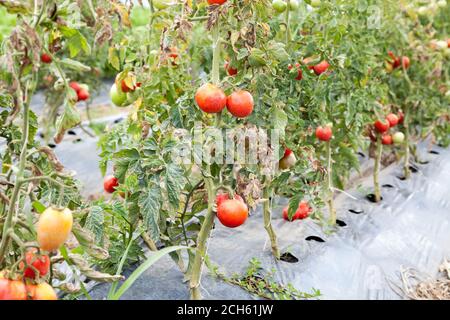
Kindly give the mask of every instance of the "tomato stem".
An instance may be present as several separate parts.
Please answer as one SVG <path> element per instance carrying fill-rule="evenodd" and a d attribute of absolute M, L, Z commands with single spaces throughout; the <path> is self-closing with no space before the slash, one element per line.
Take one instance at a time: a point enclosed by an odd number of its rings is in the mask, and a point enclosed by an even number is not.
<path fill-rule="evenodd" d="M 405 149 L 404 170 L 404 175 L 406 179 L 410 178 L 411 172 L 409 168 L 410 154 L 410 146 L 409 119 L 409 109 L 408 105 L 405 105 L 404 112 L 404 122 L 403 122 L 405 130 L 405 145 L 404 143 Z"/>
<path fill-rule="evenodd" d="M 213 52 L 213 57 L 211 75 L 211 80 L 212 84 L 217 85 L 219 84 L 220 80 L 220 55 L 221 51 L 220 40 L 219 23 L 217 21 L 216 24 L 213 28 L 213 42 L 212 46 Z"/>
<path fill-rule="evenodd" d="M 265 228 L 269 236 L 271 243 L 272 253 L 276 259 L 280 259 L 280 253 L 277 242 L 277 237 L 272 225 L 271 220 L 272 219 L 271 214 L 271 208 L 270 191 L 269 187 L 265 187 L 263 192 L 263 196 L 266 200 L 263 205 L 264 225 Z"/>
<path fill-rule="evenodd" d="M 374 167 L 374 188 L 375 202 L 379 202 L 381 199 L 381 194 L 379 182 L 379 176 L 381 160 L 382 152 L 382 139 L 381 134 L 377 133 L 376 150 L 376 155 Z"/>
<path fill-rule="evenodd" d="M 291 36 L 290 35 L 290 0 L 287 0 L 287 6 L 285 18 L 286 32 L 286 37 L 285 42 L 286 40 L 286 45 L 288 45 L 290 41 Z"/>
<path fill-rule="evenodd" d="M 329 218 L 329 222 L 332 226 L 336 224 L 336 211 L 334 207 L 334 190 L 332 180 L 332 159 L 331 140 L 330 140 L 326 142 L 327 158 L 327 179 L 328 201 L 329 213 L 330 217 Z"/>
<path fill-rule="evenodd" d="M 214 223 L 215 213 L 213 209 L 215 201 L 215 191 L 216 189 L 213 182 L 212 178 L 205 178 L 205 185 L 207 190 L 208 196 L 208 207 L 206 215 L 197 238 L 197 250 L 194 258 L 190 282 L 190 295 L 192 300 L 201 300 L 202 298 L 200 287 L 201 276 L 204 259 L 206 255 L 207 243 Z M 209 172 L 209 165 L 208 170 Z"/>

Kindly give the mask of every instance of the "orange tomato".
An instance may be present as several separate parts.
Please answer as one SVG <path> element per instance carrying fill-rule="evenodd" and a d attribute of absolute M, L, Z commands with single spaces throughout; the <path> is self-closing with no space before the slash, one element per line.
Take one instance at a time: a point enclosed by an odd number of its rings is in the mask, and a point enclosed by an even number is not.
<path fill-rule="evenodd" d="M 71 231 L 73 223 L 73 219 L 72 212 L 68 208 L 60 209 L 49 207 L 40 216 L 37 227 L 37 240 L 42 250 L 51 251 L 58 249 L 67 239 Z"/>

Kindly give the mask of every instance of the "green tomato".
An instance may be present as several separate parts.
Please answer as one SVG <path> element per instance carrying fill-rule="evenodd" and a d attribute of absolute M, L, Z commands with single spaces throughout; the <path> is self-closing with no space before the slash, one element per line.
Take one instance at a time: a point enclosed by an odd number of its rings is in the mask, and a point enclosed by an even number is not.
<path fill-rule="evenodd" d="M 311 6 L 314 7 L 320 7 L 321 3 L 321 0 L 311 0 L 310 3 Z"/>
<path fill-rule="evenodd" d="M 394 144 L 399 145 L 397 144 L 402 144 L 404 142 L 405 136 L 402 132 L 396 132 L 393 136 L 393 140 Z"/>
<path fill-rule="evenodd" d="M 88 91 L 89 91 L 89 86 L 86 84 L 79 84 L 79 86 L 80 88 L 85 90 Z"/>
<path fill-rule="evenodd" d="M 110 90 L 110 96 L 112 103 L 118 107 L 123 107 L 127 99 L 127 94 L 117 89 L 116 84 L 114 83 Z"/>
<path fill-rule="evenodd" d="M 160 10 L 162 10 L 166 9 L 171 6 L 175 4 L 174 1 L 175 0 L 153 0 L 152 2 L 154 7 Z"/>
<path fill-rule="evenodd" d="M 299 7 L 299 1 L 297 0 L 290 0 L 289 6 L 289 10 L 292 11 L 296 11 Z"/>
<path fill-rule="evenodd" d="M 281 13 L 285 11 L 287 7 L 287 4 L 282 0 L 274 0 L 272 3 L 272 7 L 276 12 Z"/>

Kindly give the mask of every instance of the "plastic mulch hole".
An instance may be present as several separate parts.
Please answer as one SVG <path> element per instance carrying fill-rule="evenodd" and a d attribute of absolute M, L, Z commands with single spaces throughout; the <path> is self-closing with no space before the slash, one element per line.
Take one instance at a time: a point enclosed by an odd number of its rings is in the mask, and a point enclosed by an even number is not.
<path fill-rule="evenodd" d="M 376 203 L 375 198 L 375 194 L 370 194 L 366 195 L 367 200 L 369 200 L 371 202 Z M 383 197 L 380 197 L 380 201 L 383 200 Z"/>
<path fill-rule="evenodd" d="M 56 144 L 50 143 L 49 142 L 48 147 L 49 147 L 53 149 L 56 148 Z"/>
<path fill-rule="evenodd" d="M 292 254 L 288 252 L 281 254 L 280 259 L 282 261 L 290 263 L 295 263 L 299 262 L 299 259 Z"/>
<path fill-rule="evenodd" d="M 115 124 L 122 122 L 120 121 L 123 121 L 123 118 L 119 118 L 115 120 L 114 121 Z"/>
<path fill-rule="evenodd" d="M 364 153 L 360 152 L 357 153 L 357 154 L 362 157 L 365 158 L 366 157 Z"/>
<path fill-rule="evenodd" d="M 307 241 L 313 241 L 320 242 L 324 242 L 326 241 L 321 238 L 317 236 L 309 236 L 304 239 Z"/>
<path fill-rule="evenodd" d="M 76 135 L 76 132 L 73 130 L 68 130 L 67 133 L 69 135 Z"/>
<path fill-rule="evenodd" d="M 40 132 L 39 133 L 40 138 L 44 139 L 45 137 L 44 133 Z"/>
<path fill-rule="evenodd" d="M 382 187 L 387 188 L 394 188 L 394 186 L 390 184 L 385 184 L 383 185 L 382 186 Z"/>
<path fill-rule="evenodd" d="M 411 165 L 410 164 L 409 168 L 411 172 L 416 173 L 418 172 L 418 168 L 415 167 Z"/>
<path fill-rule="evenodd" d="M 432 150 L 428 152 L 431 154 L 436 154 L 436 155 L 440 154 L 438 151 Z"/>
<path fill-rule="evenodd" d="M 397 176 L 398 179 L 403 181 L 406 180 L 406 177 L 402 176 Z"/>
<path fill-rule="evenodd" d="M 348 211 L 355 214 L 360 214 L 364 212 L 363 210 L 359 210 L 349 209 Z"/>
<path fill-rule="evenodd" d="M 160 250 L 165 248 L 166 246 L 163 244 L 161 244 L 157 246 L 157 249 Z"/>
<path fill-rule="evenodd" d="M 344 222 L 345 221 L 340 220 L 338 220 L 337 218 L 336 223 L 339 227 L 344 227 L 348 225 Z"/>
<path fill-rule="evenodd" d="M 77 138 L 77 139 L 73 141 L 76 143 L 78 143 L 82 141 L 82 139 L 81 138 Z"/>
<path fill-rule="evenodd" d="M 419 164 L 424 165 L 429 164 L 429 161 L 420 161 Z"/>

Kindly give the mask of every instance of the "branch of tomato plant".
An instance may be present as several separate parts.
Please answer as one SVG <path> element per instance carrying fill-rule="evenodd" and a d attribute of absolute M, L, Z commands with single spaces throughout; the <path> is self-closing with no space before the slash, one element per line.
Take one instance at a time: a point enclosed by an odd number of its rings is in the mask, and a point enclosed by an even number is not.
<path fill-rule="evenodd" d="M 327 201 L 329 209 L 330 219 L 330 224 L 334 226 L 336 223 L 336 211 L 334 205 L 334 190 L 332 180 L 332 157 L 331 140 L 330 140 L 326 142 L 327 158 L 327 183 L 328 201 Z"/>
<path fill-rule="evenodd" d="M 186 197 L 186 198 L 183 211 L 180 218 L 181 220 L 183 234 L 185 242 L 185 245 L 188 246 L 188 240 L 185 225 L 184 220 L 187 210 L 190 200 L 195 191 L 199 188 L 204 184 L 204 180 L 200 180 L 190 191 Z"/>
<path fill-rule="evenodd" d="M 382 150 L 382 142 L 381 140 L 382 138 L 380 133 L 376 133 L 377 140 L 376 143 L 376 155 L 374 167 L 374 190 L 375 202 L 379 202 L 381 199 L 381 193 L 379 181 L 379 175 L 381 162 Z"/>
<path fill-rule="evenodd" d="M 285 17 L 286 33 L 286 37 L 285 42 L 286 40 L 286 45 L 288 45 L 291 39 L 290 30 L 290 0 L 287 0 L 287 7 Z"/>
<path fill-rule="evenodd" d="M 272 225 L 271 204 L 271 192 L 272 190 L 269 185 L 267 178 L 264 178 L 266 184 L 263 190 L 263 197 L 265 201 L 263 205 L 264 227 L 268 233 L 271 243 L 272 253 L 274 257 L 278 260 L 280 259 L 280 253 L 277 242 L 277 237 Z"/>
<path fill-rule="evenodd" d="M 0 267 L 1 267 L 9 247 L 10 241 L 10 236 L 7 232 L 14 227 L 14 223 L 13 219 L 15 212 L 16 203 L 19 199 L 20 188 L 22 183 L 21 180 L 23 178 L 26 162 L 27 150 L 27 146 L 29 134 L 29 100 L 24 103 L 22 86 L 20 82 L 20 78 L 16 73 L 14 69 L 12 72 L 16 86 L 16 100 L 19 106 L 18 106 L 23 112 L 23 117 L 21 146 L 22 145 L 19 157 L 18 169 L 16 175 L 16 181 L 10 201 L 9 208 L 3 228 L 3 236 L 0 242 Z M 34 89 L 34 86 L 30 87 Z"/>

